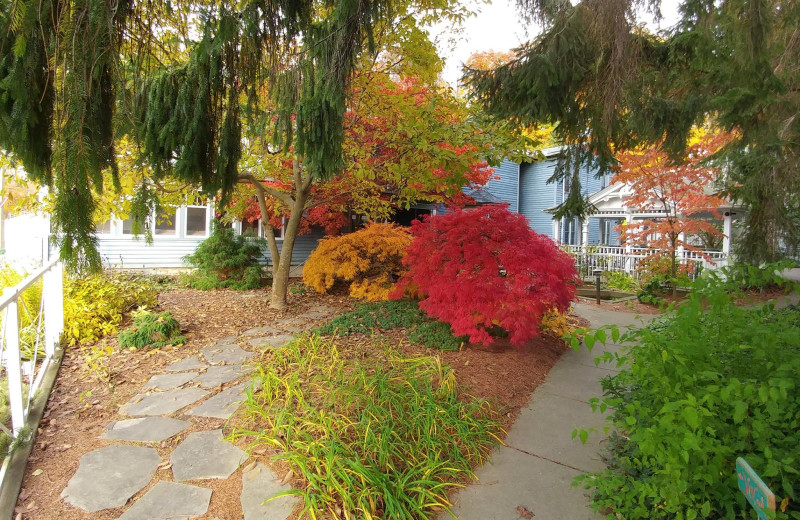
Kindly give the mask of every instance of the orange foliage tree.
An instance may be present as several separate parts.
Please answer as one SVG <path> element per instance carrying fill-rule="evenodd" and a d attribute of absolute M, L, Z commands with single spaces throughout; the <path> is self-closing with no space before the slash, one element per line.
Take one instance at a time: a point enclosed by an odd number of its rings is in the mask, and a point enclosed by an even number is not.
<path fill-rule="evenodd" d="M 643 152 L 637 151 L 626 152 L 621 156 L 618 172 L 612 181 L 629 184 L 633 192 L 626 204 L 642 212 L 663 212 L 663 217 L 624 223 L 620 228 L 622 243 L 645 243 L 653 252 L 645 259 L 652 262 L 667 257 L 670 262 L 670 274 L 674 292 L 678 270 L 677 251 L 681 248 L 702 254 L 701 250 L 686 241 L 685 236 L 703 232 L 713 236 L 721 236 L 721 232 L 710 222 L 697 216 L 701 213 L 709 213 L 717 218 L 721 218 L 717 210 L 726 201 L 709 190 L 720 174 L 719 169 L 705 164 L 706 160 L 723 146 L 730 137 L 726 134 L 707 134 L 694 139 L 689 143 L 682 163 L 677 164 L 655 147 Z"/>

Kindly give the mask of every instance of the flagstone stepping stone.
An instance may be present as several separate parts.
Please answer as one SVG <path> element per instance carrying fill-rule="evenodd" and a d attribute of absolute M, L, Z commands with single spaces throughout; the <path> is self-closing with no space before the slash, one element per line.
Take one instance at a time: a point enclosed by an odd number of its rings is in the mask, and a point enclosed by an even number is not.
<path fill-rule="evenodd" d="M 115 421 L 108 425 L 107 430 L 102 436 L 103 439 L 124 440 L 142 442 L 160 442 L 169 438 L 179 433 L 191 424 L 187 421 L 158 416 Z"/>
<path fill-rule="evenodd" d="M 260 327 L 252 328 L 245 331 L 242 334 L 246 336 L 258 336 L 276 334 L 280 332 L 280 330 L 270 326 L 262 326 Z"/>
<path fill-rule="evenodd" d="M 178 372 L 191 370 L 195 370 L 207 367 L 205 363 L 201 362 L 197 356 L 193 356 L 179 361 L 177 361 L 169 365 L 164 369 L 167 371 L 174 372 Z"/>
<path fill-rule="evenodd" d="M 205 397 L 210 392 L 194 387 L 190 388 L 178 389 L 154 393 L 149 395 L 139 394 L 135 396 L 119 410 L 123 414 L 133 416 L 141 416 L 168 415 Z"/>
<path fill-rule="evenodd" d="M 221 429 L 190 433 L 174 450 L 171 455 L 172 470 L 175 480 L 182 481 L 201 479 L 226 479 L 248 458 L 248 454 L 223 439 L 223 434 Z"/>
<path fill-rule="evenodd" d="M 231 345 L 231 344 L 235 345 L 237 340 L 237 336 L 226 336 L 228 337 L 221 338 L 217 340 L 216 340 L 215 344 L 218 345 Z"/>
<path fill-rule="evenodd" d="M 164 481 L 160 481 L 152 488 L 117 520 L 188 520 L 189 518 L 205 514 L 208 510 L 212 493 L 211 489 L 190 485 Z"/>
<path fill-rule="evenodd" d="M 281 334 L 283 335 L 253 338 L 249 340 L 249 344 L 255 348 L 264 349 L 270 349 L 284 346 L 288 342 L 292 341 L 294 335 L 288 334 Z"/>
<path fill-rule="evenodd" d="M 226 419 L 230 418 L 244 400 L 245 389 L 251 382 L 246 382 L 239 385 L 229 388 L 210 398 L 201 404 L 187 412 L 187 415 L 222 419 Z"/>
<path fill-rule="evenodd" d="M 219 366 L 210 366 L 205 373 L 198 376 L 193 379 L 193 383 L 199 383 L 202 388 L 214 388 L 218 386 L 234 380 L 252 371 L 252 367 L 244 367 L 240 365 L 223 365 Z"/>
<path fill-rule="evenodd" d="M 89 512 L 96 512 L 104 509 L 120 507 L 150 482 L 161 460 L 156 450 L 151 448 L 122 445 L 113 445 L 89 452 L 81 457 L 78 470 L 68 483 L 67 487 L 62 491 L 61 496 L 67 503 Z"/>
<path fill-rule="evenodd" d="M 259 462 L 250 470 L 242 474 L 242 484 L 241 503 L 245 520 L 285 520 L 292 512 L 295 506 L 299 502 L 299 498 L 294 496 L 283 496 L 264 503 L 264 501 L 278 493 L 290 490 L 291 486 L 282 483 L 272 470 Z"/>
<path fill-rule="evenodd" d="M 147 382 L 143 388 L 143 390 L 149 390 L 153 389 L 158 390 L 168 390 L 175 389 L 181 386 L 191 380 L 199 374 L 195 371 L 193 372 L 180 372 L 176 373 L 155 375 Z"/>
<path fill-rule="evenodd" d="M 291 332 L 299 332 L 304 331 L 309 328 L 309 324 L 304 321 L 291 320 L 282 321 L 276 322 L 276 325 L 282 329 Z"/>
<path fill-rule="evenodd" d="M 218 345 L 202 349 L 201 353 L 210 364 L 241 364 L 254 356 L 254 353 L 243 350 L 237 345 Z"/>

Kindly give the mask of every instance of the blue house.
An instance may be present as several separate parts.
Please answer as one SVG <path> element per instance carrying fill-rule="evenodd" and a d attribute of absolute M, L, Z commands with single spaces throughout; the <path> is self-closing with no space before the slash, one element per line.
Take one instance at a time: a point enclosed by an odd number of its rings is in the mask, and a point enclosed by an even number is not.
<path fill-rule="evenodd" d="M 579 218 L 553 220 L 553 210 L 564 201 L 570 187 L 568 182 L 560 181 L 548 185 L 547 180 L 553 175 L 558 157 L 564 147 L 556 147 L 543 150 L 544 160 L 519 164 L 506 160 L 496 168 L 495 178 L 490 180 L 483 189 L 509 204 L 509 210 L 524 215 L 527 219 L 531 228 L 538 233 L 543 234 L 562 244 L 577 245 L 584 243 L 591 245 L 619 245 L 618 233 L 613 229 L 620 224 L 620 219 L 592 218 L 583 223 Z M 594 171 L 585 168 L 581 173 L 582 194 L 587 197 L 608 187 L 611 176 L 596 177 Z"/>

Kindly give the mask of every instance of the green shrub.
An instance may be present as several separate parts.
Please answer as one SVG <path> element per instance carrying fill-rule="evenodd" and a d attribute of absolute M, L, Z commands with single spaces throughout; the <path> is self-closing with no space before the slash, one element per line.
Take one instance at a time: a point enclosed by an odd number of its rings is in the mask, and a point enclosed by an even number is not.
<path fill-rule="evenodd" d="M 191 288 L 206 290 L 221 288 L 228 288 L 238 290 L 247 290 L 257 288 L 262 285 L 262 268 L 258 260 L 262 253 L 264 246 L 264 240 L 237 235 L 230 229 L 215 226 L 211 235 L 199 245 L 195 252 L 185 258 L 186 263 L 195 268 L 194 272 L 182 277 L 182 281 Z"/>
<path fill-rule="evenodd" d="M 333 341 L 307 336 L 268 354 L 267 361 L 261 365 L 241 415 L 234 417 L 234 438 L 248 436 L 253 446 L 268 445 L 280 450 L 276 458 L 287 462 L 294 472 L 306 480 L 306 485 L 277 495 L 297 495 L 304 501 L 301 517 L 423 519 L 432 517 L 449 505 L 446 493 L 474 476 L 471 468 L 486 459 L 502 431 L 497 416 L 486 402 L 460 395 L 453 371 L 436 357 L 403 358 L 400 353 L 373 345 L 360 355 L 341 355 Z"/>
<path fill-rule="evenodd" d="M 116 333 L 124 315 L 138 307 L 154 307 L 157 303 L 157 296 L 161 286 L 153 280 L 146 277 L 124 274 L 102 274 L 79 278 L 65 278 L 64 293 L 64 319 L 65 327 L 63 341 L 70 346 L 80 343 L 95 341 L 104 335 Z"/>
<path fill-rule="evenodd" d="M 611 289 L 627 292 L 637 292 L 640 286 L 638 282 L 633 276 L 621 271 L 612 271 L 608 273 L 608 278 L 606 282 L 606 286 Z"/>
<path fill-rule="evenodd" d="M 358 333 L 370 334 L 377 330 L 406 329 L 410 341 L 423 344 L 427 347 L 443 350 L 458 350 L 468 338 L 454 336 L 449 325 L 432 319 L 419 309 L 417 303 L 412 301 L 382 301 L 384 302 L 361 303 L 357 305 L 354 311 L 338 316 L 326 324 L 312 331 L 322 335 L 331 335 L 335 334 L 342 336 Z"/>
<path fill-rule="evenodd" d="M 783 261 L 756 266 L 744 263 L 738 263 L 723 267 L 719 274 L 729 290 L 735 290 L 750 291 L 754 290 L 763 291 L 771 288 L 786 287 L 792 283 L 777 274 L 784 269 L 795 267 L 797 263 L 790 260 Z"/>
<path fill-rule="evenodd" d="M 186 342 L 186 338 L 180 334 L 180 326 L 170 312 L 154 313 L 145 311 L 135 314 L 133 326 L 119 334 L 119 343 L 121 348 L 157 348 L 169 345 L 182 344 Z"/>
<path fill-rule="evenodd" d="M 788 497 L 789 509 L 776 517 L 800 519 L 800 510 L 796 509 L 800 477 L 800 307 L 777 310 L 771 305 L 758 308 L 737 308 L 723 287 L 714 284 L 713 278 L 697 281 L 686 303 L 647 327 L 624 334 L 620 340 L 636 344 L 626 350 L 621 360 L 623 371 L 603 382 L 605 398 L 598 404 L 601 410 L 612 409 L 611 420 L 617 433 L 612 439 L 607 471 L 582 477 L 582 482 L 593 491 L 595 507 L 601 511 L 611 511 L 615 518 L 636 519 L 754 518 L 737 486 L 735 458 L 743 456 L 781 500 Z M 612 327 L 586 334 L 585 341 L 589 346 L 610 336 L 619 340 L 620 332 Z"/>

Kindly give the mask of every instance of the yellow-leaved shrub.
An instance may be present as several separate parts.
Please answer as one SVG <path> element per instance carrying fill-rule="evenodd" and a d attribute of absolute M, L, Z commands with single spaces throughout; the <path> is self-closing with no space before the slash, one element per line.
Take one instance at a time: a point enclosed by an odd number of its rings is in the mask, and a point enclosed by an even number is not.
<path fill-rule="evenodd" d="M 578 327 L 577 319 L 569 315 L 569 312 L 560 312 L 554 309 L 543 314 L 541 324 L 541 328 L 544 333 L 560 338 L 568 334 L 572 334 Z"/>
<path fill-rule="evenodd" d="M 386 300 L 396 280 L 404 271 L 401 261 L 411 240 L 411 234 L 401 227 L 392 224 L 370 223 L 365 228 L 353 233 L 323 239 L 309 257 L 303 269 L 303 279 L 305 284 L 319 293 L 326 293 L 338 282 L 350 284 L 350 296 L 371 301 Z"/>

